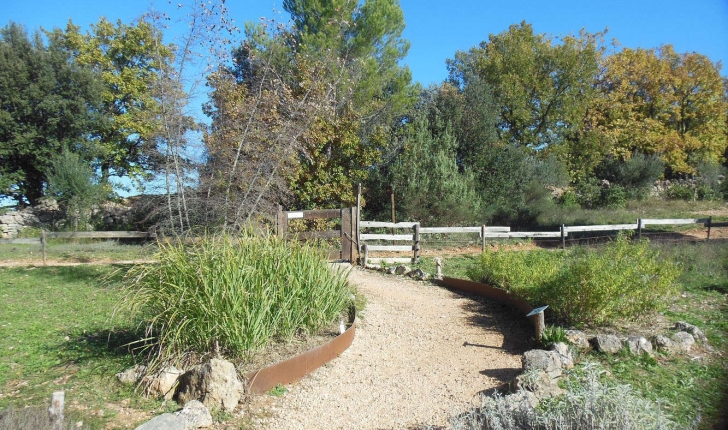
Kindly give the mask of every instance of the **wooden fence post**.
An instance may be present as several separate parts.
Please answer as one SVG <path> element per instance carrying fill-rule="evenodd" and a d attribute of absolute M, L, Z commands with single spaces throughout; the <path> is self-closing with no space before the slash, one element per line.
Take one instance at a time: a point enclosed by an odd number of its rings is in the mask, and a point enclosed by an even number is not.
<path fill-rule="evenodd" d="M 413 234 L 413 249 L 414 253 L 413 264 L 417 264 L 419 261 L 420 240 L 420 236 L 419 229 L 420 227 L 418 223 L 413 226 L 414 233 Z"/>
<path fill-rule="evenodd" d="M 641 239 L 642 231 L 642 218 L 638 219 L 638 240 Z"/>
<path fill-rule="evenodd" d="M 367 264 L 368 256 L 368 248 L 367 244 L 363 244 L 362 246 L 363 254 L 363 259 L 361 263 L 362 265 L 362 267 L 366 268 Z"/>
<path fill-rule="evenodd" d="M 565 249 L 565 226 L 566 225 L 562 224 L 561 229 L 561 241 L 562 249 Z"/>
<path fill-rule="evenodd" d="M 64 404 L 64 391 L 57 391 L 52 393 L 51 404 L 48 410 L 50 419 L 54 430 L 59 430 L 63 428 L 63 424 L 64 418 L 63 414 Z"/>
<path fill-rule="evenodd" d="M 282 210 L 282 205 L 278 205 L 277 222 L 277 236 L 285 241 L 286 237 L 288 228 L 288 219 L 286 213 Z"/>
<path fill-rule="evenodd" d="M 361 199 L 361 183 L 359 182 L 357 190 L 356 223 L 356 234 L 357 252 L 361 254 L 360 228 L 359 224 L 360 224 Z"/>
<path fill-rule="evenodd" d="M 707 226 L 708 227 L 707 234 L 707 240 L 711 239 L 710 238 L 711 229 L 712 223 L 712 217 L 711 215 L 708 219 Z"/>
<path fill-rule="evenodd" d="M 486 231 L 486 226 L 482 224 L 481 229 L 482 246 L 482 250 L 483 254 L 485 252 L 486 244 L 486 235 L 485 237 Z"/>
<path fill-rule="evenodd" d="M 358 227 L 358 207 L 350 207 L 351 214 L 350 227 L 350 239 L 352 243 L 349 260 L 352 264 L 356 264 L 359 252 Z"/>
<path fill-rule="evenodd" d="M 46 232 L 43 228 L 41 231 L 41 237 L 42 253 L 43 265 L 46 265 L 46 249 L 47 243 Z"/>
<path fill-rule="evenodd" d="M 352 212 L 351 207 L 347 209 L 340 209 L 341 223 L 341 231 L 342 239 L 341 252 L 340 259 L 345 260 L 347 259 L 351 262 L 353 262 L 352 255 L 352 237 L 353 233 L 351 228 L 352 224 Z"/>

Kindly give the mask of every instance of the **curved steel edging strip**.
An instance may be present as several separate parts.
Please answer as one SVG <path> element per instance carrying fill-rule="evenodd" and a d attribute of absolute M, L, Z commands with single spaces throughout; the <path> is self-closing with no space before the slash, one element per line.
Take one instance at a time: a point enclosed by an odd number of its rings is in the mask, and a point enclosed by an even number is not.
<path fill-rule="evenodd" d="M 351 313 L 349 322 L 350 326 L 346 331 L 328 342 L 313 349 L 283 361 L 249 373 L 246 376 L 248 393 L 259 394 L 265 393 L 280 384 L 288 384 L 298 380 L 337 357 L 352 344 L 356 329 L 356 309 Z"/>
<path fill-rule="evenodd" d="M 535 308 L 526 301 L 514 297 L 507 291 L 484 284 L 476 282 L 455 278 L 443 277 L 442 282 L 447 287 L 457 290 L 471 293 L 494 300 L 498 302 L 512 306 L 527 314 Z M 539 315 L 535 315 L 527 317 L 531 322 L 536 332 L 536 338 L 540 338 Z"/>

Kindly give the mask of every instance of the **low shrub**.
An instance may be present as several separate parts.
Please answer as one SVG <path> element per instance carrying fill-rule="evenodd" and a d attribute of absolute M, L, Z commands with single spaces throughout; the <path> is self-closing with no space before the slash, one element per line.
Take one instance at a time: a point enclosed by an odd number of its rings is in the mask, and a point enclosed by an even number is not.
<path fill-rule="evenodd" d="M 528 251 L 501 252 L 487 249 L 467 272 L 467 276 L 474 281 L 481 282 L 510 291 L 527 300 L 532 300 L 531 304 L 538 306 L 542 304 L 535 301 L 540 295 L 539 290 L 551 279 L 555 276 L 564 262 L 563 253 L 559 251 L 538 250 Z"/>
<path fill-rule="evenodd" d="M 676 423 L 665 413 L 663 405 L 643 398 L 628 385 L 606 383 L 602 381 L 603 367 L 588 362 L 580 366 L 580 371 L 566 381 L 566 392 L 561 396 L 543 401 L 535 408 L 529 407 L 524 400 L 517 402 L 498 394 L 482 397 L 481 407 L 471 410 L 452 419 L 451 426 L 455 430 L 486 429 L 512 430 L 521 429 L 602 429 L 606 430 L 639 429 L 681 429 L 695 427 L 694 423 Z"/>
<path fill-rule="evenodd" d="M 547 305 L 556 316 L 572 324 L 598 325 L 611 323 L 618 319 L 633 319 L 646 313 L 662 309 L 675 293 L 675 280 L 679 274 L 678 266 L 670 261 L 660 260 L 656 249 L 651 248 L 648 241 L 631 242 L 628 235 L 622 234 L 614 241 L 600 248 L 575 248 L 566 252 L 537 251 L 527 252 L 485 252 L 476 266 L 467 273 L 471 279 L 505 289 L 536 306 Z"/>
<path fill-rule="evenodd" d="M 333 271 L 326 261 L 325 250 L 312 245 L 282 241 L 276 238 L 248 236 L 236 239 L 223 235 L 205 237 L 193 245 L 161 244 L 156 256 L 157 264 L 135 266 L 125 277 L 128 295 L 121 307 L 144 312 L 148 336 L 153 337 L 154 352 L 165 358 L 173 359 L 189 352 L 204 354 L 218 350 L 237 356 L 246 356 L 264 346 L 273 339 L 290 340 L 299 332 L 315 332 L 336 319 L 350 303 L 350 289 L 345 275 Z"/>
<path fill-rule="evenodd" d="M 628 196 L 627 192 L 623 186 L 617 185 L 612 185 L 608 187 L 603 189 L 601 195 L 601 204 L 606 207 L 615 209 L 618 208 L 622 208 L 626 205 Z"/>
<path fill-rule="evenodd" d="M 687 185 L 683 184 L 674 184 L 668 188 L 665 192 L 666 198 L 674 200 L 687 200 L 685 201 L 693 200 L 695 196 L 694 190 Z"/>

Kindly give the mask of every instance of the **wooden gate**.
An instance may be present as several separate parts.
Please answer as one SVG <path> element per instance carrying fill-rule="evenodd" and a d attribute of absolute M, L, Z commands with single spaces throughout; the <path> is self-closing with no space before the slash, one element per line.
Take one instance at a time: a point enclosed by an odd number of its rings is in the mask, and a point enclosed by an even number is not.
<path fill-rule="evenodd" d="M 358 219 L 356 207 L 341 209 L 311 210 L 297 211 L 283 211 L 279 205 L 277 217 L 277 236 L 286 240 L 291 239 L 305 240 L 308 239 L 333 239 L 340 238 L 341 245 L 338 250 L 332 250 L 329 256 L 329 260 L 346 260 L 351 262 L 355 262 L 357 256 L 358 248 L 356 244 L 357 221 Z M 341 218 L 341 227 L 339 230 L 317 231 L 309 231 L 293 233 L 289 232 L 289 220 L 302 219 L 336 219 Z"/>

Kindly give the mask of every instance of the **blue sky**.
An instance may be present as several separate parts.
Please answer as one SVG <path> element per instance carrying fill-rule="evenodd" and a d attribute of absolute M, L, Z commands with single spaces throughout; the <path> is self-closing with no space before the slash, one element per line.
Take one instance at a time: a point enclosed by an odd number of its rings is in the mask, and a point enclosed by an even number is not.
<path fill-rule="evenodd" d="M 412 71 L 414 80 L 426 85 L 440 82 L 448 76 L 444 62 L 459 50 L 466 50 L 487 39 L 488 35 L 505 31 L 509 25 L 526 21 L 532 24 L 536 32 L 554 35 L 576 34 L 583 28 L 592 33 L 608 29 L 607 39 L 616 38 L 622 46 L 651 48 L 666 44 L 673 44 L 677 52 L 698 52 L 724 64 L 723 77 L 728 75 L 728 0 L 619 0 L 615 1 L 569 0 L 486 0 L 476 1 L 400 0 L 407 26 L 404 36 L 412 43 L 406 62 Z M 0 13 L 0 23 L 4 25 L 11 20 L 24 24 L 28 29 L 64 27 L 69 18 L 84 28 L 104 16 L 111 20 L 131 21 L 148 9 L 152 3 L 148 0 L 70 0 L 63 2 L 48 0 L 4 0 Z M 256 21 L 262 16 L 288 19 L 282 9 L 282 0 L 226 0 L 233 19 L 241 26 L 246 21 Z M 175 9 L 175 5 L 187 0 L 158 1 L 154 3 L 157 9 Z"/>
<path fill-rule="evenodd" d="M 607 40 L 616 39 L 625 47 L 653 48 L 665 44 L 673 44 L 677 52 L 698 52 L 724 64 L 722 76 L 728 75 L 728 0 L 628 0 L 605 1 L 581 0 L 469 0 L 400 0 L 406 22 L 405 36 L 412 44 L 405 62 L 411 69 L 414 80 L 425 85 L 440 82 L 447 78 L 446 59 L 454 57 L 457 50 L 465 51 L 487 39 L 489 34 L 497 34 L 524 20 L 532 24 L 536 32 L 555 36 L 578 33 L 582 28 L 593 33 L 609 29 Z M 142 15 L 153 4 L 157 10 L 176 11 L 176 5 L 188 0 L 117 0 L 113 1 L 101 0 L 0 0 L 0 25 L 6 25 L 10 20 L 23 24 L 31 31 L 40 27 L 47 29 L 65 26 L 70 17 L 76 24 L 86 28 L 103 16 L 112 21 L 119 19 L 128 23 Z M 231 16 L 241 28 L 246 21 L 256 21 L 263 17 L 287 21 L 287 15 L 282 9 L 282 0 L 226 0 Z M 198 118 L 203 120 L 201 112 L 197 111 Z"/>

